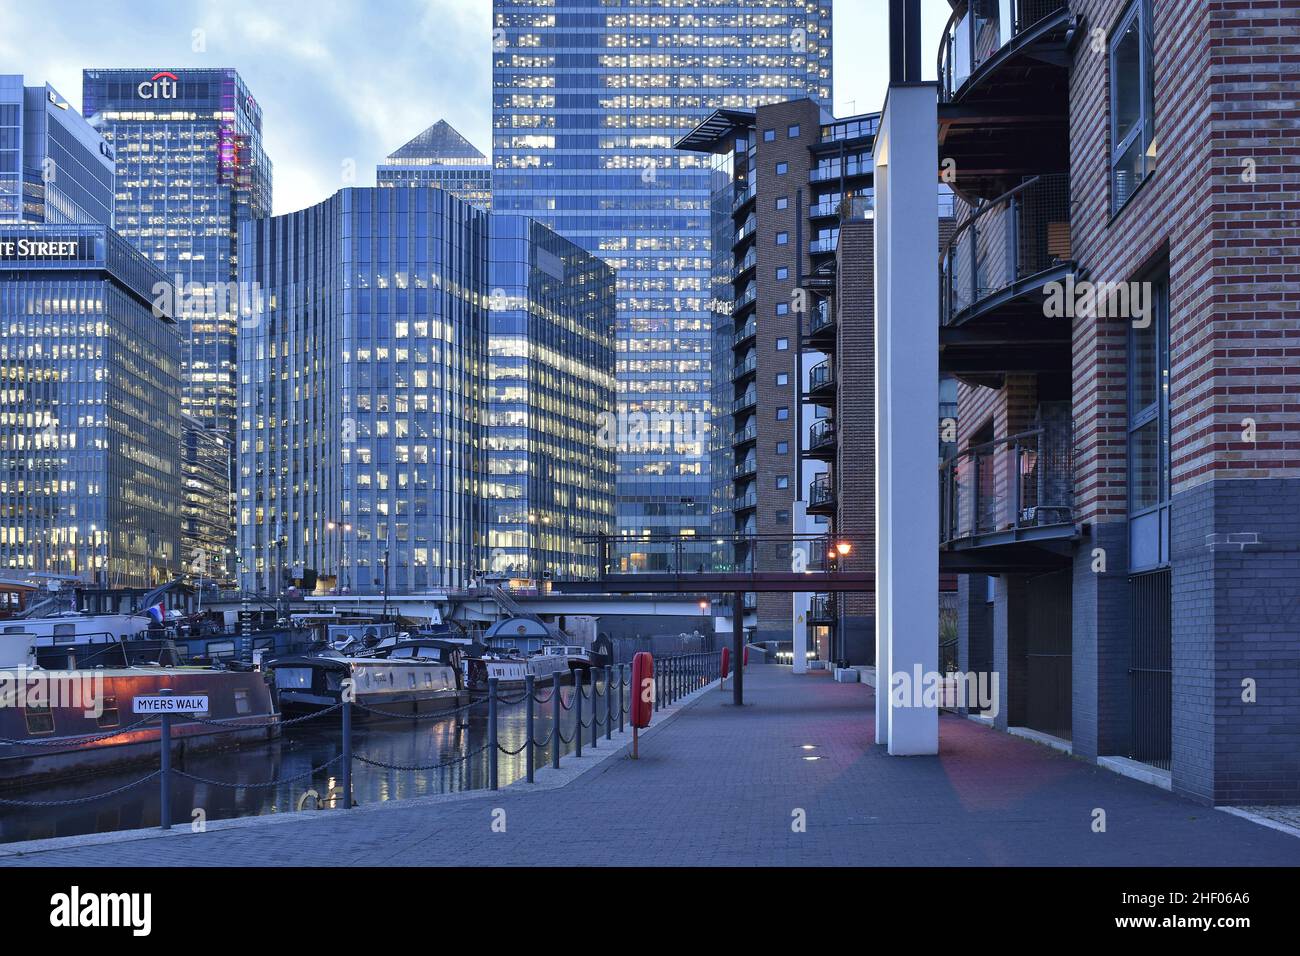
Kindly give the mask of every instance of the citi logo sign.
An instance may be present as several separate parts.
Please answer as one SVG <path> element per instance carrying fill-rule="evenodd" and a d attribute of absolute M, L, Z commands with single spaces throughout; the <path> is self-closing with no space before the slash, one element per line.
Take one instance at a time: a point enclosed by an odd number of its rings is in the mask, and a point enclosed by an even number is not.
<path fill-rule="evenodd" d="M 170 72 L 158 72 L 150 80 L 141 82 L 136 89 L 141 99 L 177 99 L 179 78 Z"/>

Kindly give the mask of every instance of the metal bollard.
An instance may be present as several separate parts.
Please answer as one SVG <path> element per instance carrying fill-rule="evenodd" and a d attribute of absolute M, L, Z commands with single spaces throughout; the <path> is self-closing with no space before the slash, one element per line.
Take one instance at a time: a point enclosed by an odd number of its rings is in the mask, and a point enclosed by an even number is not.
<path fill-rule="evenodd" d="M 353 740 L 352 742 L 353 702 L 346 693 L 342 702 L 342 742 L 343 756 L 341 772 L 341 783 L 343 794 L 343 809 L 352 809 L 352 790 L 351 781 Z"/>
<path fill-rule="evenodd" d="M 559 769 L 562 743 L 560 732 L 562 712 L 561 703 L 561 676 L 559 672 L 554 672 L 553 677 L 552 708 L 553 712 L 552 747 L 552 769 Z"/>
<path fill-rule="evenodd" d="M 491 677 L 488 681 L 488 720 L 489 750 L 489 785 L 491 790 L 498 790 L 498 756 L 497 693 L 499 678 Z"/>
<path fill-rule="evenodd" d="M 599 709 L 598 672 L 593 669 L 588 671 L 591 682 L 590 696 L 592 705 L 591 710 L 592 735 L 591 745 L 594 750 L 598 746 L 599 724 Z"/>
<path fill-rule="evenodd" d="M 625 713 L 624 690 L 624 674 L 626 665 L 620 663 L 619 668 L 619 731 L 621 735 L 624 731 L 624 719 Z"/>
<path fill-rule="evenodd" d="M 606 664 L 605 669 L 605 689 L 606 709 L 605 728 L 607 741 L 612 740 L 612 695 L 611 691 L 612 671 L 612 666 Z"/>
<path fill-rule="evenodd" d="M 583 694 L 582 690 L 583 674 L 582 669 L 578 668 L 573 671 L 575 692 L 574 694 L 576 721 L 575 726 L 575 756 L 579 758 L 582 756 L 582 708 Z"/>
<path fill-rule="evenodd" d="M 160 825 L 162 830 L 170 830 L 171 823 L 171 719 L 169 714 L 165 713 L 161 716 L 160 731 Z M 164 688 L 159 691 L 161 696 L 171 696 L 172 692 L 170 688 Z"/>
<path fill-rule="evenodd" d="M 525 751 L 526 755 L 526 780 L 529 784 L 534 782 L 534 775 L 535 755 L 534 751 L 535 687 L 535 676 L 529 673 L 525 678 L 525 689 L 527 697 L 526 716 L 526 727 L 527 739 Z"/>

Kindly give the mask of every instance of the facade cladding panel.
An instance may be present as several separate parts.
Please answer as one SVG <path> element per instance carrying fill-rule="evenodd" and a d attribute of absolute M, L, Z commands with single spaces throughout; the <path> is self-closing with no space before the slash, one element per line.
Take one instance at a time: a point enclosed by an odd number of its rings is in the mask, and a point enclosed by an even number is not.
<path fill-rule="evenodd" d="M 242 585 L 255 590 L 278 591 L 279 583 L 308 569 L 335 579 L 338 589 L 377 594 L 386 585 L 395 593 L 467 586 L 474 573 L 482 522 L 482 406 L 485 396 L 488 216 L 438 189 L 352 188 L 300 212 L 247 223 L 240 228 L 241 280 L 260 291 L 240 335 L 240 417 L 238 437 L 238 532 Z"/>
<path fill-rule="evenodd" d="M 0 366 L 7 384 L 0 401 L 0 506 L 5 516 L 5 533 L 0 542 L 0 565 L 17 573 L 37 571 L 72 575 L 107 586 L 143 586 L 170 578 L 180 566 L 180 343 L 173 318 L 156 305 L 167 302 L 165 276 L 105 225 L 0 225 Z M 34 248 L 23 243 L 57 243 Z"/>
<path fill-rule="evenodd" d="M 827 108 L 831 93 L 831 2 L 774 0 L 678 5 L 657 0 L 601 8 L 584 0 L 563 0 L 543 8 L 524 0 L 497 0 L 494 4 L 494 150 L 493 209 L 532 216 L 607 261 L 618 270 L 618 414 L 676 417 L 677 434 L 659 436 L 619 454 L 617 528 L 624 535 L 659 534 L 696 540 L 698 551 L 690 560 L 709 561 L 711 510 L 709 421 L 729 429 L 731 410 L 712 406 L 713 258 L 710 158 L 674 150 L 672 145 L 717 108 L 747 109 L 804 96 Z M 639 569 L 668 567 L 673 544 L 649 544 L 626 554 L 626 564 Z"/>
<path fill-rule="evenodd" d="M 486 569 L 525 586 L 536 586 L 543 577 L 590 578 L 597 573 L 598 536 L 613 532 L 615 451 L 618 434 L 613 420 L 615 283 L 613 270 L 603 261 L 530 218 L 495 213 L 490 218 L 490 315 L 486 433 L 488 470 L 486 486 L 488 531 Z"/>

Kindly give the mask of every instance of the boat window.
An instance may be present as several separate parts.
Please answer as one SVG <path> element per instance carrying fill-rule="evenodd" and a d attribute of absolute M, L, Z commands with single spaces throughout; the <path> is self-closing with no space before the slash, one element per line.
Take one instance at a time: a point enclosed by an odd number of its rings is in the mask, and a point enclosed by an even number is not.
<path fill-rule="evenodd" d="M 415 689 L 417 686 L 417 678 L 416 673 L 412 672 L 408 674 L 409 689 Z"/>
<path fill-rule="evenodd" d="M 431 672 L 426 671 L 424 674 L 424 683 L 426 688 L 431 689 L 433 686 L 433 680 Z"/>
<path fill-rule="evenodd" d="M 234 656 L 235 648 L 234 642 L 212 642 L 208 644 L 208 656 L 211 658 L 226 657 Z"/>
<path fill-rule="evenodd" d="M 251 712 L 251 707 L 248 690 L 244 688 L 240 688 L 234 690 L 234 696 L 235 710 L 237 714 L 247 714 Z"/>
<path fill-rule="evenodd" d="M 274 669 L 276 686 L 282 689 L 289 688 L 310 688 L 312 684 L 312 669 L 305 667 L 282 667 Z"/>
<path fill-rule="evenodd" d="M 75 642 L 76 636 L 76 625 L 71 623 L 53 624 L 53 635 L 54 643 L 70 643 Z"/>
<path fill-rule="evenodd" d="M 119 726 L 120 722 L 120 716 L 116 697 L 104 697 L 101 712 L 97 718 L 97 726 L 100 728 L 111 728 Z"/>
<path fill-rule="evenodd" d="M 48 705 L 41 706 L 29 706 L 24 709 L 27 730 L 29 734 L 52 734 L 54 730 L 54 721 L 52 711 Z"/>

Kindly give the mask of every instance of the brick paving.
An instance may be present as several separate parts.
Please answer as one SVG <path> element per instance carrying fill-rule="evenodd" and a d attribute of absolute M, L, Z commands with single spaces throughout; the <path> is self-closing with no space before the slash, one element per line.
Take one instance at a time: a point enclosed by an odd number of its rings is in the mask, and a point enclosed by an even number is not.
<path fill-rule="evenodd" d="M 730 691 L 709 690 L 643 739 L 641 761 L 612 756 L 561 786 L 544 786 L 549 771 L 539 771 L 539 785 L 434 802 L 383 805 L 352 812 L 319 811 L 264 825 L 255 821 L 203 833 L 140 831 L 104 844 L 35 849 L 0 846 L 0 865 L 493 865 L 585 864 L 644 865 L 1300 865 L 1300 838 L 1183 799 L 1037 745 L 950 715 L 941 718 L 941 756 L 892 759 L 873 743 L 872 689 L 862 684 L 837 684 L 822 676 L 796 677 L 777 665 L 754 665 L 746 671 L 747 707 L 730 707 Z M 1092 832 L 1096 808 L 1106 812 L 1106 832 Z M 806 814 L 806 833 L 791 829 L 796 809 Z M 505 810 L 505 833 L 492 831 L 497 809 Z"/>

